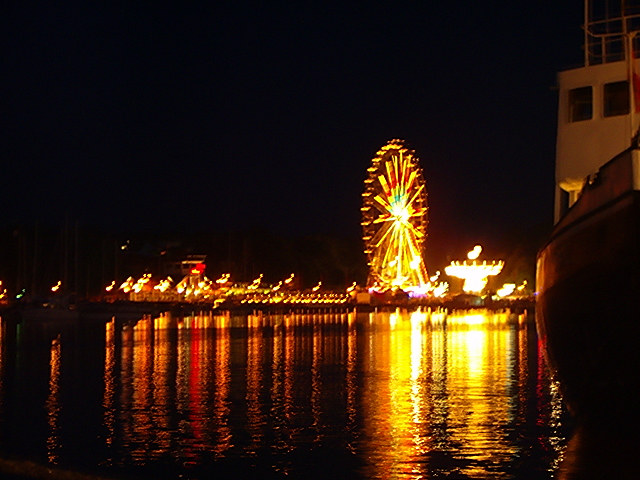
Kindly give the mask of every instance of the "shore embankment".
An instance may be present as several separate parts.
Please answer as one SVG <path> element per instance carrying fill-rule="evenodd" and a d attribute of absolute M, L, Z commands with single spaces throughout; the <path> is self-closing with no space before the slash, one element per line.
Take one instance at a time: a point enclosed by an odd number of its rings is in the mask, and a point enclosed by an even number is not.
<path fill-rule="evenodd" d="M 306 303 L 268 302 L 252 302 L 228 301 L 215 303 L 209 302 L 166 302 L 132 301 L 128 300 L 81 302 L 73 305 L 21 304 L 5 305 L 0 308 L 0 317 L 19 321 L 36 322 L 40 321 L 55 322 L 72 321 L 78 319 L 85 321 L 107 321 L 114 319 L 119 323 L 137 322 L 141 318 L 167 316 L 181 318 L 201 316 L 212 318 L 217 317 L 226 317 L 228 321 L 218 322 L 212 320 L 211 325 L 221 324 L 229 326 L 272 325 L 275 321 L 266 317 L 280 315 L 295 318 L 294 325 L 310 323 L 342 323 L 336 318 L 348 315 L 359 319 L 361 314 L 370 314 L 400 311 L 418 311 L 428 317 L 431 323 L 440 323 L 463 312 L 481 311 L 496 314 L 507 314 L 509 323 L 533 322 L 533 315 L 535 304 L 532 298 L 524 298 L 515 300 L 477 301 L 470 302 L 468 298 L 450 298 L 448 299 L 412 299 L 400 301 L 374 302 L 365 304 L 352 302 L 333 303 L 329 302 Z"/>

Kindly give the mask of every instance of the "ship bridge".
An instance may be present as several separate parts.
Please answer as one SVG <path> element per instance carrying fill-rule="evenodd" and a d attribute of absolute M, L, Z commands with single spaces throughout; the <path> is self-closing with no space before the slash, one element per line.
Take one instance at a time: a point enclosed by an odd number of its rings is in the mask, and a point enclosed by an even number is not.
<path fill-rule="evenodd" d="M 586 0 L 584 11 L 584 66 L 560 72 L 558 76 L 559 99 L 556 156 L 556 187 L 554 213 L 555 223 L 577 199 L 586 180 L 608 161 L 629 147 L 633 137 L 637 134 L 640 121 L 640 59 L 640 12 L 640 0 Z"/>

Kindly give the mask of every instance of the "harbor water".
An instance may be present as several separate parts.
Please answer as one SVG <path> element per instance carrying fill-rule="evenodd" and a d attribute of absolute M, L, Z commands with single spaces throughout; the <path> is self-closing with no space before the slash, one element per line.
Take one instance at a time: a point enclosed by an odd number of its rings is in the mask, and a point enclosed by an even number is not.
<path fill-rule="evenodd" d="M 2 319 L 0 346 L 0 472 L 2 477 L 37 478 L 46 470 L 52 479 L 70 474 L 91 478 L 245 478 L 487 478 L 553 479 L 561 469 L 573 427 L 562 401 L 559 387 L 550 374 L 530 315 L 479 311 L 448 312 L 394 311 L 368 313 L 349 310 L 323 313 L 269 313 L 144 317 L 136 321 L 88 318 L 17 321 Z"/>

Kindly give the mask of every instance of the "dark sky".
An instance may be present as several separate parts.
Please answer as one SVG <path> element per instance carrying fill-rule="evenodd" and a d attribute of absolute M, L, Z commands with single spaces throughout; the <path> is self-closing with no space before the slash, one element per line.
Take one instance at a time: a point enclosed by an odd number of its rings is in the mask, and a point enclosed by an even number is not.
<path fill-rule="evenodd" d="M 580 62 L 582 1 L 542 2 L 411 2 L 342 4 L 291 2 L 234 3 L 223 7 L 219 2 L 177 3 L 173 8 L 140 1 L 98 6 L 93 2 L 14 2 L 5 16 L 7 39 L 3 53 L 2 202 L 2 223 L 61 222 L 66 215 L 105 229 L 189 229 L 220 230 L 262 227 L 291 234 L 316 233 L 359 235 L 361 191 L 370 159 L 391 138 L 403 138 L 415 149 L 423 167 L 429 193 L 431 241 L 442 244 L 457 239 L 491 239 L 513 229 L 551 220 L 556 113 L 555 73 Z"/>

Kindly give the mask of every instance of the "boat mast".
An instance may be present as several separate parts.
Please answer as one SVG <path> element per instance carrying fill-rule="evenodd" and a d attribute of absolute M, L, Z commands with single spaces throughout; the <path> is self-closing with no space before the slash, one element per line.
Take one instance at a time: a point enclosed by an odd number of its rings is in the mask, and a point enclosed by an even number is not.
<path fill-rule="evenodd" d="M 587 66 L 590 64 L 589 59 L 589 33 L 588 29 L 589 21 L 589 0 L 584 0 L 584 26 L 583 30 L 584 34 L 584 43 L 583 41 L 584 49 L 583 47 L 584 55 L 584 65 Z"/>

